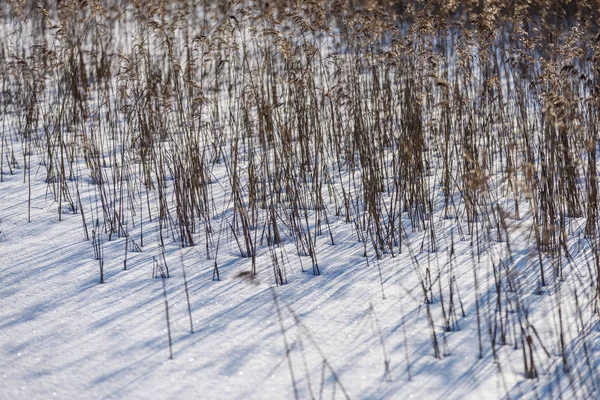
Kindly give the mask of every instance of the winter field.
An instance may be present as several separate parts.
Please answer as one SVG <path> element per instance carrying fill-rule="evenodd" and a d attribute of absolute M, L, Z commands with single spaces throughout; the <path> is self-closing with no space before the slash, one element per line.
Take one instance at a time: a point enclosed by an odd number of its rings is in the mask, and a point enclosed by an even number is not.
<path fill-rule="evenodd" d="M 274 1 L 58 1 L 11 0 L 0 7 L 0 399 L 600 399 L 600 281 L 598 159 L 600 120 L 600 44 L 597 37 L 598 3 L 558 1 Z"/>

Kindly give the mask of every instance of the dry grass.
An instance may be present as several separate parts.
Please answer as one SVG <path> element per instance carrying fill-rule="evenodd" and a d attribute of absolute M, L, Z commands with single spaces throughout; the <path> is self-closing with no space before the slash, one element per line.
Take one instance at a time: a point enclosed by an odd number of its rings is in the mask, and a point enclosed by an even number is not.
<path fill-rule="evenodd" d="M 589 249 L 589 280 L 578 289 L 578 315 L 567 315 L 557 300 L 559 345 L 566 373 L 571 372 L 564 342 L 568 320 L 587 330 L 584 315 L 597 315 L 600 296 L 600 258 L 598 254 L 598 209 L 597 154 L 599 121 L 600 49 L 596 35 L 598 10 L 595 2 L 502 1 L 347 1 L 267 2 L 61 1 L 59 5 L 15 0 L 0 7 L 4 35 L 12 38 L 1 45 L 0 63 L 2 120 L 0 150 L 0 177 L 23 167 L 25 183 L 31 185 L 32 155 L 44 165 L 48 190 L 56 201 L 58 221 L 65 212 L 80 214 L 85 238 L 91 240 L 103 282 L 103 240 L 126 236 L 124 269 L 128 253 L 158 242 L 154 276 L 169 277 L 165 249 L 167 240 L 198 248 L 201 256 L 214 261 L 214 280 L 220 277 L 219 253 L 224 242 L 235 243 L 239 256 L 251 259 L 250 277 L 267 272 L 278 286 L 288 282 L 289 255 L 284 245 L 292 242 L 297 256 L 309 261 L 312 274 L 320 275 L 321 243 L 336 244 L 335 221 L 348 223 L 367 256 L 378 260 L 408 251 L 421 281 L 435 357 L 444 357 L 444 333 L 458 329 L 464 295 L 476 298 L 480 350 L 510 344 L 522 350 L 524 374 L 537 377 L 539 359 L 548 353 L 520 300 L 523 291 L 514 273 L 509 230 L 516 221 L 530 220 L 536 260 L 533 273 L 541 294 L 548 287 L 559 288 L 573 259 L 569 245 L 582 238 Z M 454 268 L 454 241 L 470 242 L 475 293 L 459 294 Z M 478 280 L 483 259 L 492 262 L 493 291 L 488 304 L 479 304 L 486 284 Z M 452 233 L 452 246 L 440 256 L 440 224 L 443 220 Z M 93 183 L 94 201 L 85 202 L 80 190 L 86 179 Z M 267 269 L 256 263 L 259 250 L 267 249 L 272 263 Z M 423 234 L 417 247 L 406 239 L 415 231 Z M 504 243 L 502 254 L 491 250 L 497 242 Z M 150 235 L 144 227 L 159 223 Z"/>

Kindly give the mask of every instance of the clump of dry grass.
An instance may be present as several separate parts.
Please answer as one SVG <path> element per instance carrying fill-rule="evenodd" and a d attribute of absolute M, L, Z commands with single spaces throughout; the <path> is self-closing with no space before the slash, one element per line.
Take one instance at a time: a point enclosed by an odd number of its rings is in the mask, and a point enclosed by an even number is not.
<path fill-rule="evenodd" d="M 377 2 L 373 1 L 299 2 L 175 2 L 61 1 L 59 6 L 24 1 L 10 1 L 1 8 L 1 22 L 14 38 L 0 47 L 1 104 L 0 175 L 24 167 L 24 181 L 31 185 L 32 155 L 45 166 L 47 187 L 57 204 L 59 221 L 65 212 L 81 214 L 85 238 L 91 240 L 104 282 L 103 238 L 125 238 L 125 269 L 128 251 L 158 244 L 154 276 L 169 277 L 165 248 L 170 240 L 182 247 L 198 247 L 214 264 L 213 279 L 220 279 L 218 258 L 222 242 L 234 243 L 238 256 L 250 259 L 250 277 L 269 270 L 276 285 L 286 284 L 290 256 L 309 260 L 313 275 L 322 274 L 320 248 L 336 243 L 335 222 L 349 224 L 368 261 L 370 253 L 378 260 L 408 251 L 421 281 L 435 356 L 442 359 L 446 333 L 459 329 L 459 314 L 466 315 L 454 268 L 454 233 L 451 246 L 441 239 L 440 221 L 470 245 L 480 354 L 487 334 L 494 357 L 499 346 L 511 345 L 522 350 L 525 376 L 538 377 L 541 357 L 550 356 L 521 302 L 525 290 L 515 278 L 509 225 L 530 217 L 535 246 L 534 272 L 521 270 L 539 282 L 538 292 L 559 290 L 573 259 L 569 245 L 583 233 L 593 259 L 589 264 L 592 291 L 580 287 L 578 316 L 566 315 L 557 302 L 559 347 L 566 372 L 570 373 L 565 335 L 572 335 L 569 321 L 597 313 L 600 296 L 600 259 L 597 248 L 598 194 L 597 170 L 599 50 L 595 34 L 598 10 L 594 3 L 531 1 Z M 482 287 L 482 259 L 492 263 L 493 287 Z M 268 251 L 271 266 L 263 269 L 257 260 L 262 250 Z M 86 178 L 93 194 L 86 205 L 82 192 Z M 407 238 L 417 231 L 423 238 L 415 249 Z M 492 251 L 496 242 L 504 243 L 505 257 Z M 447 253 L 444 268 L 438 266 L 444 248 Z M 416 256 L 427 252 L 426 265 Z M 14 157 L 20 145 L 23 161 Z"/>

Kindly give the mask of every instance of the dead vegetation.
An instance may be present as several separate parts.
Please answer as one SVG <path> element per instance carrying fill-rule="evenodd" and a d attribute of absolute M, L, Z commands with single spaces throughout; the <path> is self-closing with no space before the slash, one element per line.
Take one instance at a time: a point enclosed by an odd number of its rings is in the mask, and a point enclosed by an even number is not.
<path fill-rule="evenodd" d="M 599 313 L 598 190 L 597 154 L 599 121 L 600 53 L 596 22 L 599 11 L 595 2 L 539 1 L 395 1 L 204 2 L 188 1 L 62 1 L 58 4 L 13 0 L 1 6 L 4 41 L 0 47 L 1 106 L 0 177 L 22 168 L 24 183 L 30 187 L 40 160 L 48 193 L 56 204 L 58 221 L 67 213 L 80 215 L 85 239 L 90 240 L 104 281 L 103 241 L 125 238 L 125 269 L 128 252 L 152 248 L 153 276 L 170 277 L 165 251 L 168 242 L 198 249 L 197 256 L 214 260 L 213 279 L 221 279 L 219 256 L 225 242 L 234 244 L 239 257 L 250 259 L 249 269 L 237 276 L 252 281 L 260 273 L 279 286 L 287 283 L 291 257 L 315 275 L 323 274 L 320 247 L 336 244 L 336 228 L 349 224 L 367 259 L 380 260 L 410 253 L 411 267 L 418 274 L 429 319 L 434 356 L 445 357 L 445 335 L 459 329 L 465 296 L 472 296 L 476 309 L 480 353 L 509 345 L 522 351 L 523 372 L 527 378 L 539 377 L 542 361 L 559 356 L 576 394 L 591 397 L 596 385 L 579 379 L 565 343 L 586 332 Z M 533 280 L 537 293 L 568 291 L 577 301 L 576 313 L 562 309 L 560 298 L 556 297 L 556 347 L 541 339 L 523 302 Z M 455 272 L 455 242 L 468 242 L 472 266 L 472 293 L 460 293 Z M 530 263 L 518 266 L 511 250 L 511 228 L 527 224 L 532 240 Z M 269 253 L 269 266 L 256 262 L 261 250 Z M 573 273 L 574 262 L 588 271 L 584 278 Z M 574 245 L 586 255 L 575 262 Z M 575 286 L 562 287 L 568 279 L 578 280 Z"/>

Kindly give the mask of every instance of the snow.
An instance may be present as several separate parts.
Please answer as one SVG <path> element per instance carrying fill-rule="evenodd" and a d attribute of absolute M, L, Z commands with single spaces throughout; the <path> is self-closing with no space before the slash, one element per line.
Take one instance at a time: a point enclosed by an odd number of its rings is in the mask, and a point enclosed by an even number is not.
<path fill-rule="evenodd" d="M 320 249 L 321 277 L 300 270 L 297 260 L 289 264 L 290 284 L 275 288 L 267 267 L 268 255 L 259 257 L 259 275 L 253 282 L 237 274 L 249 268 L 249 260 L 237 257 L 232 250 L 220 260 L 222 281 L 212 281 L 213 261 L 199 256 L 197 248 L 180 249 L 172 242 L 167 253 L 172 276 L 166 280 L 173 342 L 173 360 L 169 356 L 161 279 L 151 279 L 152 259 L 151 250 L 128 254 L 128 270 L 123 270 L 124 237 L 105 242 L 105 284 L 99 284 L 98 266 L 90 244 L 83 239 L 79 215 L 67 215 L 58 223 L 56 205 L 45 197 L 45 184 L 36 176 L 31 223 L 26 223 L 26 185 L 22 183 L 23 170 L 17 170 L 15 175 L 5 175 L 2 185 L 1 232 L 0 309 L 0 398 L 112 398 L 294 398 L 284 343 L 272 294 L 277 296 L 292 360 L 295 381 L 300 398 L 343 395 L 328 369 L 321 376 L 325 359 L 351 398 L 498 398 L 506 395 L 505 388 L 526 398 L 537 390 L 544 394 L 543 381 L 527 382 L 520 367 L 519 351 L 503 345 L 498 355 L 503 372 L 499 371 L 487 344 L 482 359 L 478 357 L 477 331 L 473 297 L 469 291 L 471 263 L 465 242 L 456 263 L 466 315 L 457 322 L 461 330 L 445 333 L 444 359 L 434 359 L 419 281 L 407 255 L 380 260 L 385 296 L 383 300 L 376 259 L 365 259 L 346 225 L 339 221 L 335 225 L 342 239 L 333 246 L 323 243 Z M 181 262 L 186 267 L 195 333 L 190 333 Z M 545 303 L 533 293 L 527 299 L 532 309 L 544 311 Z M 430 255 L 445 264 L 444 251 Z M 384 346 L 389 362 L 389 377 L 385 372 Z M 589 334 L 600 339 L 598 325 Z"/>

